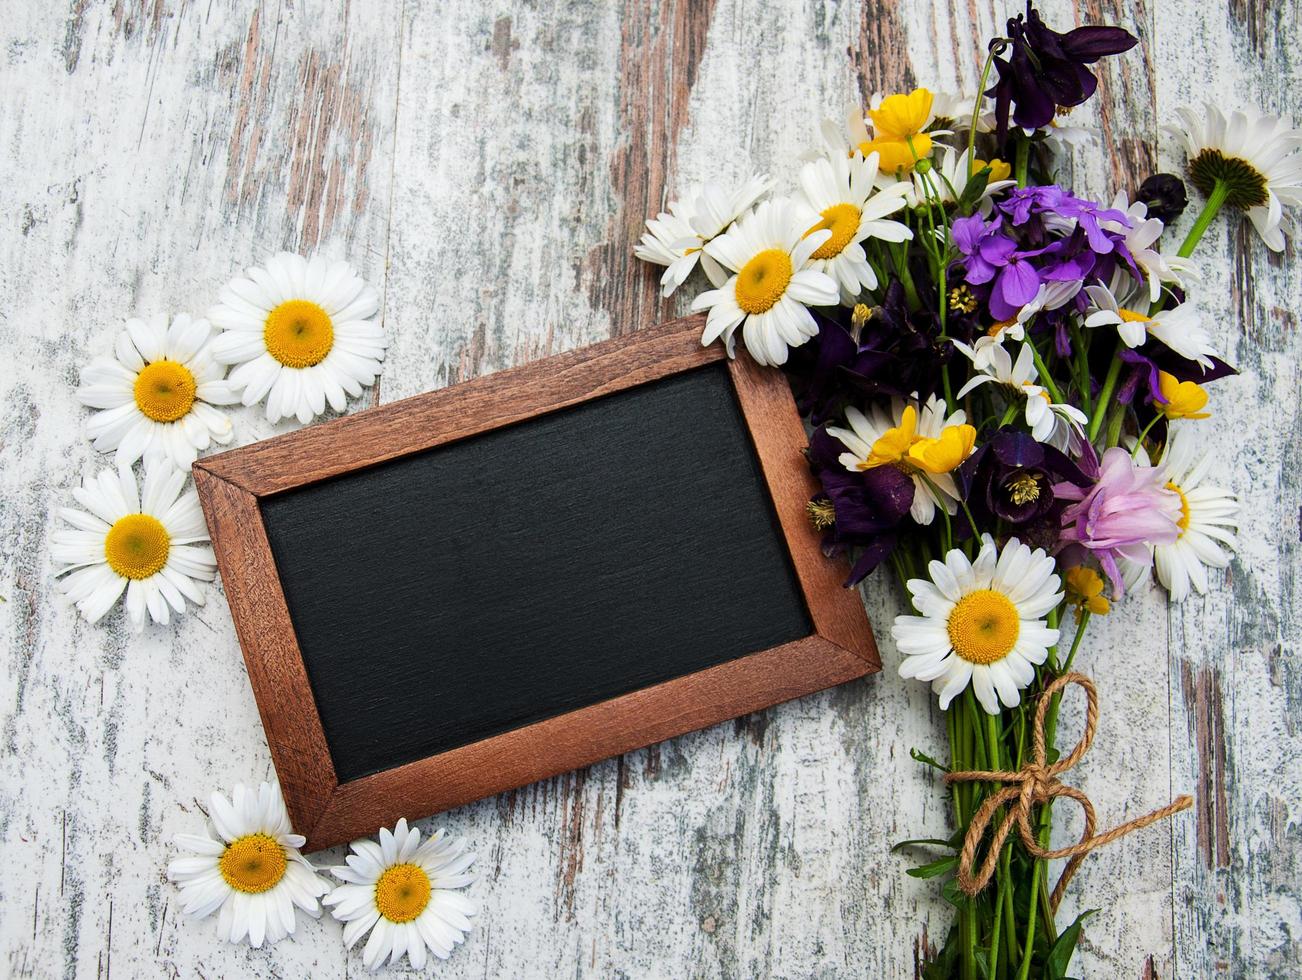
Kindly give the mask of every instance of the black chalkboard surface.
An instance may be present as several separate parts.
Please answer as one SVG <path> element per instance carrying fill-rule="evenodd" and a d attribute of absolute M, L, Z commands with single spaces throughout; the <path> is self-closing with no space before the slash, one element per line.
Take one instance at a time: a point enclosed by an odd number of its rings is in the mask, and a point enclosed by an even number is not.
<path fill-rule="evenodd" d="M 713 364 L 383 465 L 268 498 L 262 505 L 264 521 L 338 777 L 347 781 L 805 636 L 813 629 L 726 370 Z"/>
<path fill-rule="evenodd" d="M 586 765 L 865 675 L 880 667 L 858 594 L 841 588 L 845 566 L 824 556 L 805 508 L 816 486 L 803 455 L 807 437 L 783 375 L 699 342 L 704 320 L 696 316 L 198 460 L 192 469 L 267 741 L 293 826 L 312 851 Z"/>

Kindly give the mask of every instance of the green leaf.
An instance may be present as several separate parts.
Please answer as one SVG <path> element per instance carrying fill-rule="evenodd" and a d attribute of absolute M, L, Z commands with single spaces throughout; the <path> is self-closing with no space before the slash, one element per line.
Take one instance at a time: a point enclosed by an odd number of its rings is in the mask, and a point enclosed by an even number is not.
<path fill-rule="evenodd" d="M 952 840 L 936 839 L 911 839 L 899 842 L 891 847 L 890 852 L 895 853 L 907 847 L 916 846 L 952 846 Z"/>
<path fill-rule="evenodd" d="M 1090 909 L 1080 914 L 1072 924 L 1062 931 L 1048 954 L 1045 964 L 1045 977 L 1054 980 L 1066 980 L 1066 970 L 1073 955 L 1081 930 L 1083 921 L 1089 916 L 1099 911 L 1098 909 Z"/>
<path fill-rule="evenodd" d="M 928 879 L 944 874 L 957 866 L 958 861 L 956 856 L 951 855 L 918 867 L 907 869 L 906 873 L 913 877 L 921 879 Z"/>
<path fill-rule="evenodd" d="M 916 761 L 947 773 L 951 770 L 949 768 L 930 756 L 923 753 L 914 747 L 910 752 L 910 756 Z"/>
<path fill-rule="evenodd" d="M 964 214 L 970 213 L 985 191 L 992 172 L 990 167 L 986 166 L 972 175 L 963 190 L 958 202 L 959 210 Z"/>

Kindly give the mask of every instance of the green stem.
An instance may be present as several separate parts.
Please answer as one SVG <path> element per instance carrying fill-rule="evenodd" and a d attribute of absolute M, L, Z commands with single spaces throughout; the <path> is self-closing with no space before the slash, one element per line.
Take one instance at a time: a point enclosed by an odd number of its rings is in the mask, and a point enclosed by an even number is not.
<path fill-rule="evenodd" d="M 1143 429 L 1140 433 L 1134 450 L 1132 452 L 1132 459 L 1137 459 L 1139 453 L 1143 446 L 1144 440 L 1150 431 L 1162 416 L 1159 412 Z"/>
<path fill-rule="evenodd" d="M 1227 182 L 1218 178 L 1202 210 L 1178 251 L 1178 257 L 1189 258 L 1200 240 L 1227 200 L 1230 188 Z"/>
<path fill-rule="evenodd" d="M 1029 341 L 1033 354 L 1033 360 L 1039 374 L 1039 381 L 1049 392 L 1055 403 L 1060 404 L 1064 401 L 1058 388 L 1047 368 L 1037 347 Z"/>
<path fill-rule="evenodd" d="M 990 948 L 989 976 L 998 976 L 1000 945 L 1000 935 L 1003 917 L 1001 913 L 1005 895 L 1010 885 L 1009 877 L 1005 872 L 1004 858 L 1009 854 L 1011 845 L 1006 843 L 1001 851 L 1000 858 Z M 996 717 L 987 713 L 985 719 L 986 725 L 987 753 L 991 770 L 999 771 L 1001 767 L 1000 737 Z"/>
<path fill-rule="evenodd" d="M 1027 186 L 1027 174 L 1029 161 L 1030 143 L 1024 136 L 1019 136 L 1015 152 L 1015 171 L 1016 183 L 1019 188 Z"/>
<path fill-rule="evenodd" d="M 1025 940 L 1023 948 L 1020 968 L 1018 976 L 1020 980 L 1028 980 L 1031 965 L 1038 907 L 1038 897 L 1040 881 L 1039 873 L 1033 873 L 1031 877 L 1031 893 L 1029 897 L 1027 910 Z"/>
<path fill-rule="evenodd" d="M 1087 416 L 1092 414 L 1093 406 L 1088 367 L 1088 351 L 1085 344 L 1083 334 L 1078 324 L 1073 320 L 1069 327 L 1072 339 L 1074 365 L 1076 373 L 1076 382 L 1079 389 L 1083 408 Z"/>
<path fill-rule="evenodd" d="M 1006 41 L 1000 39 L 991 45 L 983 67 L 971 117 L 968 141 L 968 172 L 967 176 L 970 181 L 973 171 L 975 141 L 986 88 L 994 62 L 995 57 L 1006 48 Z"/>
<path fill-rule="evenodd" d="M 1096 411 L 1092 414 L 1088 435 L 1091 442 L 1095 441 L 1101 427 L 1120 374 L 1122 362 L 1115 352 L 1096 404 Z"/>

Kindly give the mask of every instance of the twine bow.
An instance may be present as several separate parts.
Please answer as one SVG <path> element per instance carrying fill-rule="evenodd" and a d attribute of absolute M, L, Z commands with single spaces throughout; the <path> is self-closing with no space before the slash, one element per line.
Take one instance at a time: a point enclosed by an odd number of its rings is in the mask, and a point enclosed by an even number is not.
<path fill-rule="evenodd" d="M 1095 734 L 1098 716 L 1097 692 L 1090 678 L 1078 673 L 1068 673 L 1057 678 L 1046 687 L 1037 706 L 1033 735 L 1033 760 L 1018 771 L 964 771 L 948 773 L 945 782 L 1000 782 L 1009 784 L 985 800 L 970 822 L 959 857 L 957 884 L 964 893 L 973 897 L 987 885 L 995 871 L 1005 841 L 1015 822 L 1023 845 L 1032 856 L 1041 859 L 1070 858 L 1056 884 L 1050 900 L 1055 911 L 1069 881 L 1090 851 L 1192 806 L 1192 798 L 1182 794 L 1169 805 L 1095 835 L 1096 812 L 1087 796 L 1080 790 L 1062 783 L 1057 776 L 1076 765 L 1089 749 Z M 1070 684 L 1079 685 L 1088 696 L 1084 734 L 1070 754 L 1051 765 L 1047 764 L 1045 726 L 1045 717 L 1053 696 Z M 1078 843 L 1053 850 L 1041 848 L 1031 824 L 1032 809 L 1064 796 L 1077 801 L 1086 821 Z M 1011 808 L 995 829 L 983 861 L 973 874 L 976 851 L 997 810 L 1012 802 Z"/>

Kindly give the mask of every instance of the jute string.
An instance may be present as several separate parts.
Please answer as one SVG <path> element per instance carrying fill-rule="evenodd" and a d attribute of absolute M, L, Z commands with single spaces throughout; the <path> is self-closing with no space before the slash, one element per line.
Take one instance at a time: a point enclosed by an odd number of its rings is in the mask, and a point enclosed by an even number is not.
<path fill-rule="evenodd" d="M 964 771 L 948 773 L 945 782 L 1002 782 L 1006 786 L 985 800 L 970 822 L 959 858 L 957 884 L 964 893 L 973 897 L 987 885 L 994 874 L 1004 844 L 1015 823 L 1026 851 L 1038 859 L 1070 858 L 1056 884 L 1050 902 L 1055 911 L 1069 882 L 1089 851 L 1193 806 L 1191 797 L 1183 794 L 1168 805 L 1096 835 L 1094 806 L 1082 791 L 1062 783 L 1057 776 L 1076 765 L 1088 751 L 1096 731 L 1098 716 L 1097 692 L 1090 678 L 1075 672 L 1061 675 L 1046 687 L 1036 708 L 1031 761 L 1018 771 Z M 1070 684 L 1078 685 L 1086 692 L 1087 704 L 1084 733 L 1072 752 L 1051 765 L 1047 764 L 1045 720 L 1052 698 Z M 1077 801 L 1083 813 L 1085 825 L 1078 843 L 1057 849 L 1041 848 L 1031 821 L 1032 810 L 1061 796 Z M 997 811 L 1008 803 L 1012 805 L 993 832 L 983 861 L 973 873 L 977 849 Z"/>

